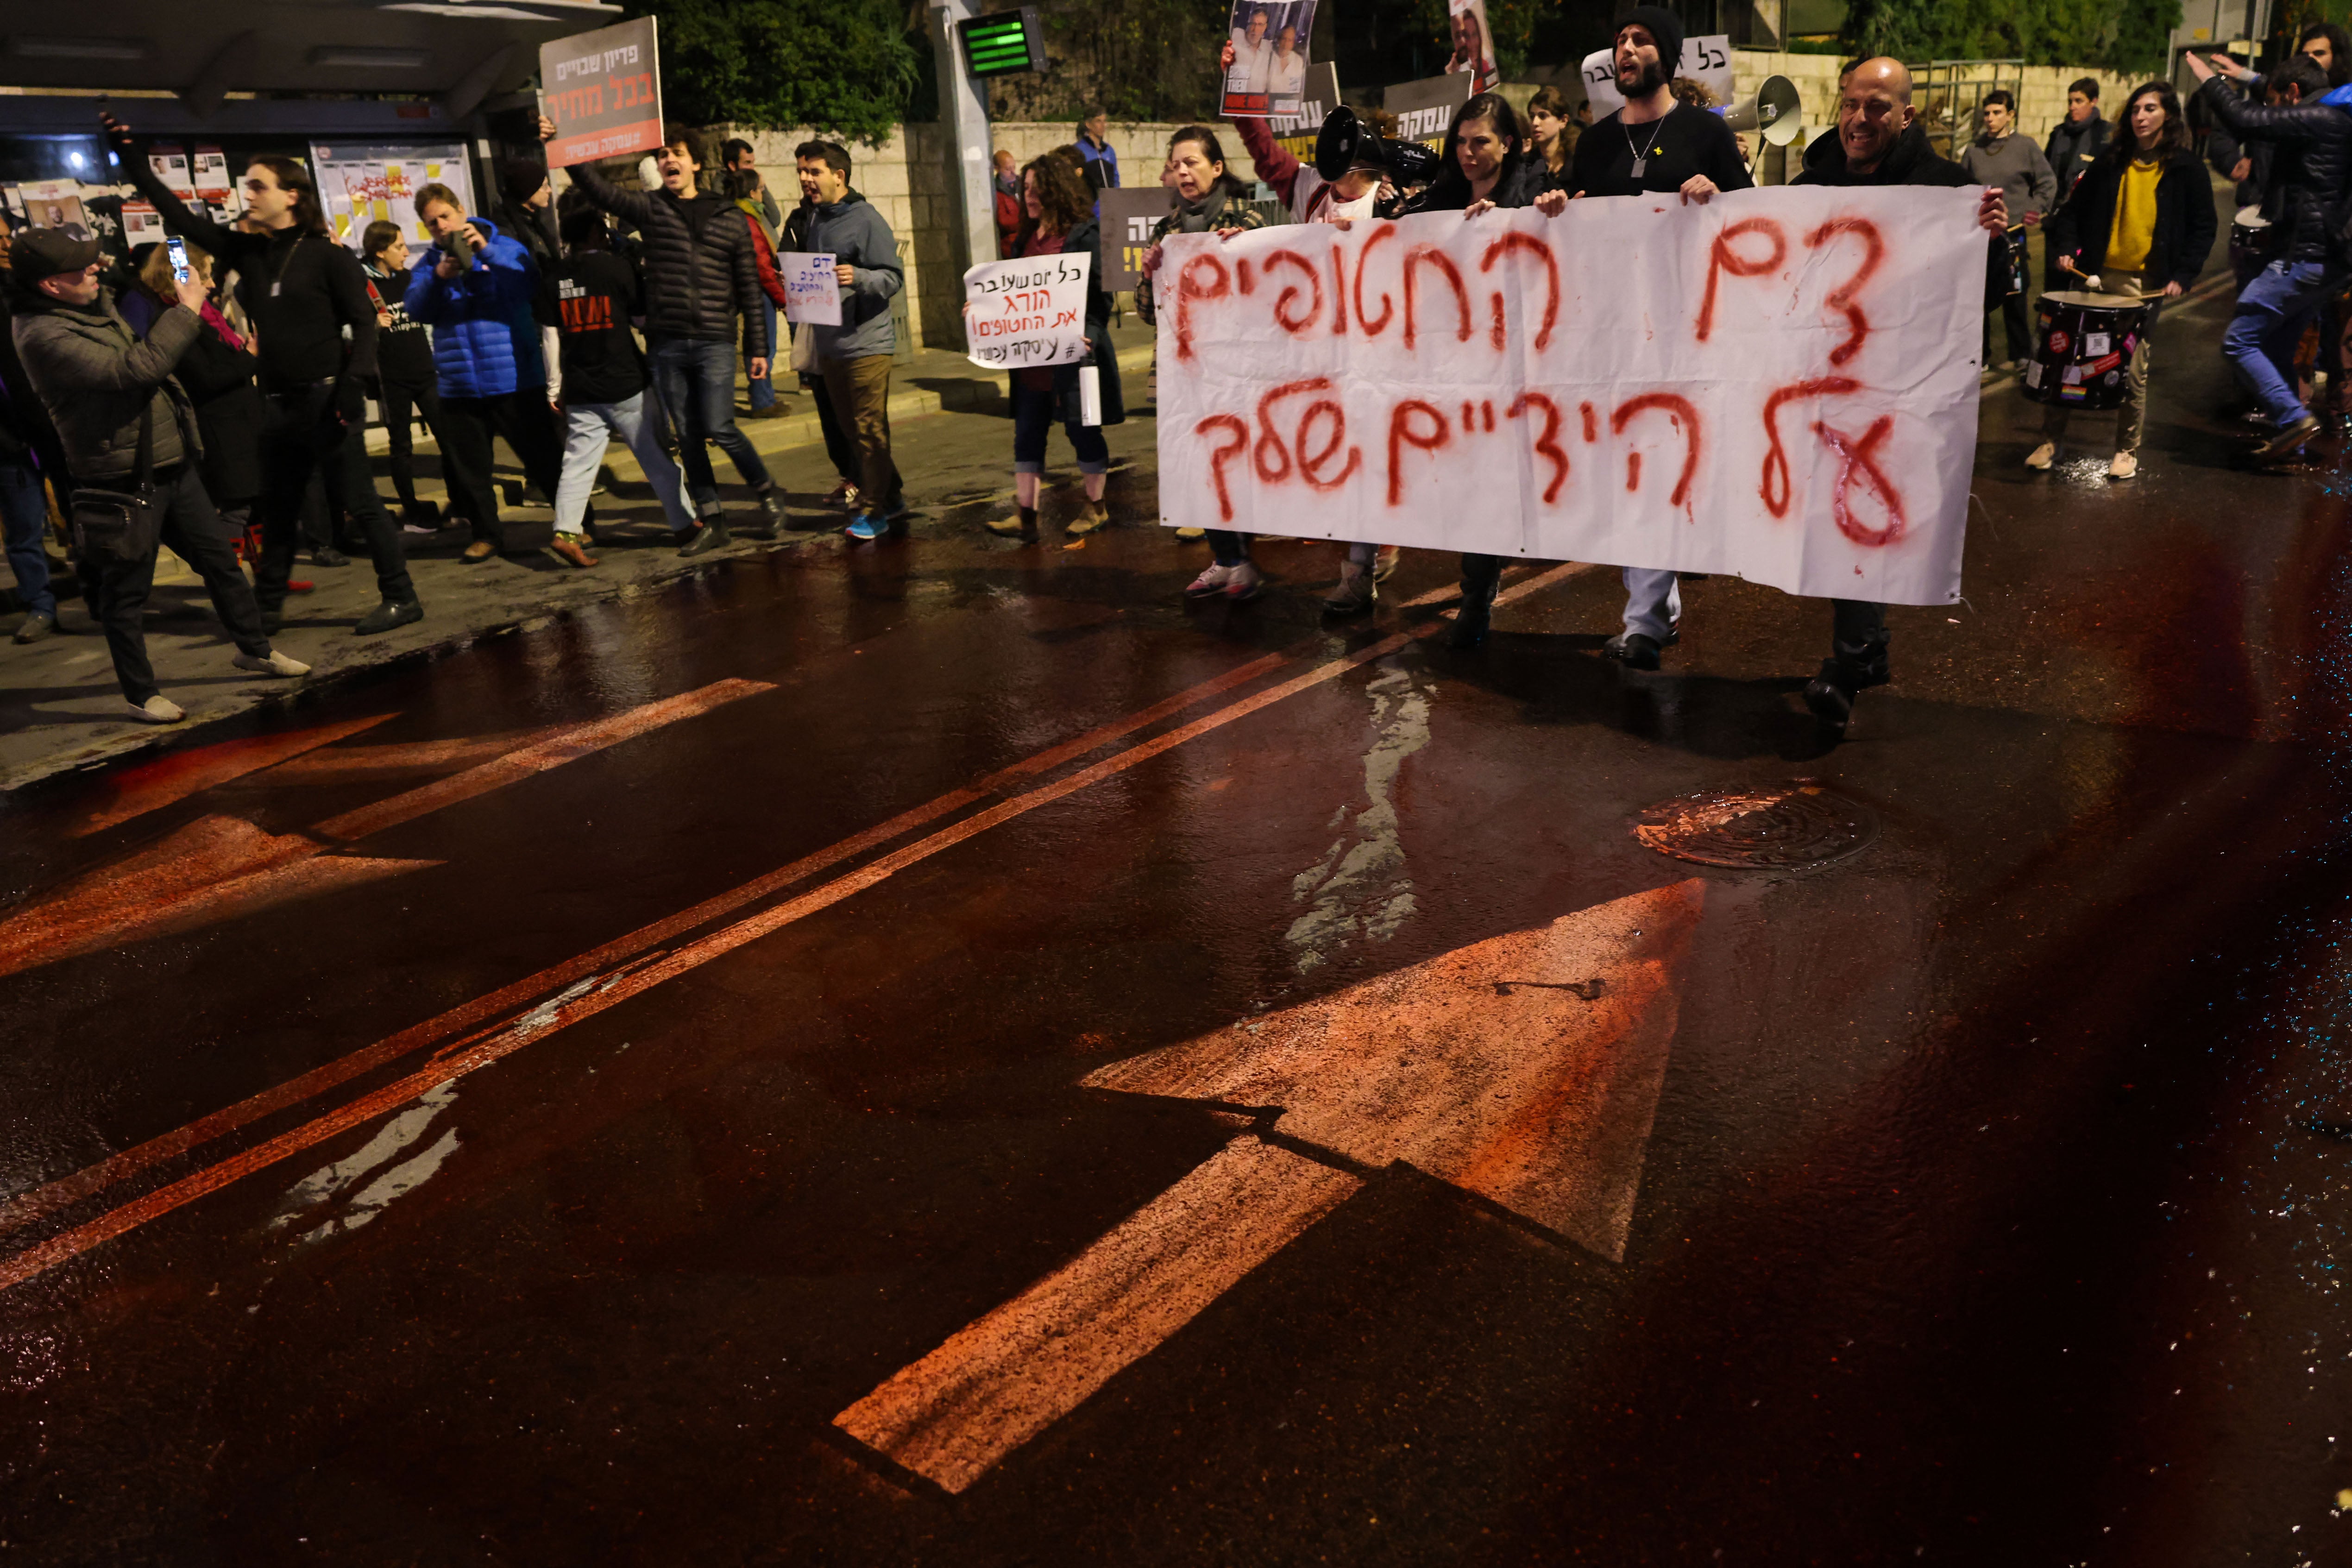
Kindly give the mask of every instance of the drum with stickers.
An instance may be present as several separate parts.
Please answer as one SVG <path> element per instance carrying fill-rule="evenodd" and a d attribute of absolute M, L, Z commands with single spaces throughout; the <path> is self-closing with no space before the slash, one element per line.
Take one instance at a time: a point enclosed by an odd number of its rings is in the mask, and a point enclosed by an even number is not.
<path fill-rule="evenodd" d="M 2123 404 L 2126 370 L 2147 324 L 2150 306 L 2136 298 L 2080 291 L 2046 292 L 2038 302 L 2034 353 L 2025 371 L 2021 389 L 2028 398 L 2045 404 L 2091 410 L 2114 410 Z"/>

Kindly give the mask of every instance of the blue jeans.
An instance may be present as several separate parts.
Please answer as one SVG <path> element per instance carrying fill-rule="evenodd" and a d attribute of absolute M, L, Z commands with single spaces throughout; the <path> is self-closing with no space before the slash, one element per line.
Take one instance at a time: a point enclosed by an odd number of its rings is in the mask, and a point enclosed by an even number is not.
<path fill-rule="evenodd" d="M 1014 472 L 1042 475 L 1056 396 L 1053 388 L 1034 388 L 1020 385 L 1016 378 L 1010 391 L 1014 426 Z M 1100 426 L 1087 426 L 1073 417 L 1065 426 L 1084 475 L 1108 472 L 1108 445 Z"/>
<path fill-rule="evenodd" d="M 2223 340 L 2223 349 L 2242 383 L 2281 428 L 2307 417 L 2309 413 L 2295 393 L 2294 353 L 2302 334 L 2341 280 L 2340 273 L 2320 263 L 2277 261 L 2268 264 L 2242 290 Z"/>
<path fill-rule="evenodd" d="M 761 490 L 772 483 L 760 455 L 734 423 L 732 396 L 737 353 L 730 342 L 664 338 L 651 344 L 650 365 L 660 396 L 676 425 L 680 458 L 697 513 L 706 519 L 718 517 L 721 510 L 707 442 L 714 442 L 726 452 L 745 481 Z"/>
<path fill-rule="evenodd" d="M 0 460 L 0 529 L 5 529 L 5 554 L 15 578 L 16 595 L 25 611 L 55 618 L 57 608 L 42 542 L 47 521 L 42 479 L 29 462 Z"/>
<path fill-rule="evenodd" d="M 756 411 L 772 406 L 778 401 L 771 377 L 750 378 L 749 384 L 751 407 Z M 778 313 L 772 301 L 766 301 L 764 307 L 767 342 L 772 345 L 772 356 L 778 341 Z"/>
<path fill-rule="evenodd" d="M 642 391 L 621 402 L 609 404 L 570 403 L 566 408 L 567 431 L 560 480 L 552 498 L 557 534 L 581 534 L 596 475 L 613 436 L 618 436 L 630 448 L 660 500 L 673 531 L 688 531 L 695 521 L 682 497 L 679 468 L 664 448 L 646 410 L 651 399 Z"/>

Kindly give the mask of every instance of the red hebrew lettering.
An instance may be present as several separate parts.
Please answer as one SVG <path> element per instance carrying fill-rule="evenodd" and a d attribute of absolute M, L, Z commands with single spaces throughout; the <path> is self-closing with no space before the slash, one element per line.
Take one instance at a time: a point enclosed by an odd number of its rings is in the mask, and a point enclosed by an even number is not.
<path fill-rule="evenodd" d="M 1755 277 L 1782 266 L 1787 255 L 1787 240 L 1780 225 L 1773 219 L 1759 217 L 1730 224 L 1720 232 L 1713 244 L 1701 310 L 1696 323 L 1696 341 L 1705 342 L 1709 338 L 1717 295 L 1718 274 L 1726 271 L 1738 278 Z M 1753 262 L 1740 256 L 1731 247 L 1734 237 L 1757 232 L 1768 236 L 1771 248 L 1768 257 Z"/>
<path fill-rule="evenodd" d="M 1686 451 L 1680 476 L 1669 499 L 1672 506 L 1686 505 L 1701 451 L 1701 429 L 1696 410 L 1687 399 L 1676 394 L 1656 393 L 1638 396 L 1619 406 L 1612 417 L 1612 432 L 1622 435 L 1632 419 L 1653 408 L 1665 413 L 1686 441 Z M 1639 452 L 1628 455 L 1628 490 L 1639 488 Z"/>
<path fill-rule="evenodd" d="M 1482 272 L 1491 270 L 1500 258 L 1516 253 L 1538 257 L 1543 263 L 1548 293 L 1540 327 L 1533 342 L 1537 351 L 1546 349 L 1557 321 L 1560 298 L 1557 264 L 1550 246 L 1532 236 L 1515 232 L 1499 238 L 1488 247 L 1479 266 Z M 1506 347 L 1504 298 L 1498 290 L 1491 296 L 1493 320 L 1492 342 L 1498 351 Z"/>
<path fill-rule="evenodd" d="M 1459 271 L 1451 258 L 1434 246 L 1416 246 L 1406 253 L 1403 272 L 1404 298 L 1403 344 L 1409 349 L 1414 348 L 1416 337 L 1417 268 L 1426 265 L 1439 269 L 1451 288 L 1458 309 L 1459 322 L 1457 337 L 1466 342 L 1474 331 L 1471 309 Z"/>
<path fill-rule="evenodd" d="M 1770 514 L 1777 518 L 1785 517 L 1790 501 L 1791 479 L 1776 417 L 1782 405 L 1793 400 L 1821 396 L 1851 395 L 1861 390 L 1861 384 L 1846 377 L 1824 377 L 1778 388 L 1768 397 L 1763 413 L 1769 441 L 1768 452 L 1763 462 L 1759 494 Z"/>
<path fill-rule="evenodd" d="M 1246 258 L 1238 258 L 1236 266 L 1238 276 L 1238 291 L 1245 297 L 1254 293 L 1255 282 L 1252 261 Z"/>
<path fill-rule="evenodd" d="M 1465 399 L 1462 406 L 1462 426 L 1465 433 L 1469 433 L 1475 428 L 1475 405 L 1472 401 Z"/>
<path fill-rule="evenodd" d="M 1858 216 L 1829 220 L 1807 237 L 1808 247 L 1816 248 L 1847 232 L 1861 237 L 1866 246 L 1864 259 L 1854 274 L 1827 297 L 1826 304 L 1846 315 L 1851 325 L 1850 336 L 1829 354 L 1832 365 L 1843 365 L 1860 351 L 1871 329 L 1868 318 L 1854 301 L 1854 296 L 1868 282 L 1884 258 L 1885 247 L 1875 225 Z"/>
<path fill-rule="evenodd" d="M 1301 416 L 1296 438 L 1300 472 L 1313 489 L 1328 491 L 1338 488 L 1352 476 L 1360 463 L 1361 449 L 1349 447 L 1345 464 L 1338 474 L 1328 476 L 1321 472 L 1340 449 L 1346 436 L 1346 415 L 1340 405 L 1332 399 L 1319 399 L 1307 407 Z M 1309 428 L 1318 417 L 1327 417 L 1332 422 L 1332 434 L 1328 444 L 1309 449 Z"/>
<path fill-rule="evenodd" d="M 1591 402 L 1580 404 L 1583 439 L 1589 444 L 1597 443 L 1598 432 L 1595 407 Z"/>
<path fill-rule="evenodd" d="M 1193 359 L 1191 307 L 1192 302 L 1224 298 L 1230 293 L 1231 279 L 1223 260 L 1212 255 L 1200 255 L 1187 260 L 1178 275 L 1175 332 L 1179 360 Z M 1199 287 L 1194 279 L 1213 275 L 1213 287 Z"/>
<path fill-rule="evenodd" d="M 1259 480 L 1276 484 L 1288 478 L 1292 468 L 1291 455 L 1273 426 L 1272 405 L 1280 399 L 1306 392 L 1328 390 L 1329 379 L 1319 377 L 1280 384 L 1263 395 L 1257 405 L 1260 434 L 1252 452 L 1253 468 Z M 1267 448 L 1272 447 L 1275 461 L 1268 460 Z"/>
<path fill-rule="evenodd" d="M 1378 320 L 1371 319 L 1363 309 L 1362 285 L 1371 252 L 1382 240 L 1395 238 L 1394 226 L 1384 224 L 1375 228 L 1360 251 L 1352 294 L 1354 316 L 1368 336 L 1378 336 L 1389 323 L 1394 310 L 1393 301 L 1385 292 L 1381 295 L 1381 309 Z"/>
<path fill-rule="evenodd" d="M 1343 335 L 1346 330 L 1348 308 L 1343 249 L 1336 243 L 1332 249 L 1332 262 L 1334 300 L 1333 335 Z"/>
<path fill-rule="evenodd" d="M 1492 403 L 1487 401 L 1481 403 L 1482 426 L 1485 431 L 1491 433 L 1496 427 L 1496 417 Z"/>
<path fill-rule="evenodd" d="M 1562 420 L 1559 407 L 1551 398 L 1540 393 L 1531 391 L 1521 394 L 1507 409 L 1507 417 L 1520 418 L 1529 407 L 1540 408 L 1545 417 L 1545 426 L 1534 443 L 1535 451 L 1550 460 L 1554 467 L 1553 476 L 1542 494 L 1546 505 L 1554 503 L 1570 472 L 1569 458 L 1557 443 Z M 1591 417 L 1591 405 L 1585 405 L 1587 418 Z"/>
<path fill-rule="evenodd" d="M 1263 263 L 1269 278 L 1278 264 L 1289 264 L 1303 272 L 1312 292 L 1313 304 L 1305 315 L 1294 318 L 1289 312 L 1301 295 L 1301 289 L 1296 285 L 1285 286 L 1276 303 L 1275 317 L 1279 325 L 1295 335 L 1309 331 L 1322 311 L 1323 295 L 1319 272 L 1303 257 L 1289 249 L 1280 249 L 1266 256 Z"/>
<path fill-rule="evenodd" d="M 1449 443 L 1450 436 L 1444 413 L 1433 405 L 1418 400 L 1408 399 L 1398 404 L 1392 411 L 1388 447 L 1388 504 L 1393 507 L 1401 504 L 1402 492 L 1402 446 L 1409 445 L 1425 451 L 1435 452 Z M 1412 422 L 1414 416 L 1424 417 L 1432 427 L 1427 432 L 1415 433 Z"/>
<path fill-rule="evenodd" d="M 1215 447 L 1211 454 L 1212 475 L 1219 503 L 1222 521 L 1232 522 L 1234 516 L 1224 468 L 1226 461 L 1243 451 L 1249 443 L 1248 426 L 1242 419 L 1230 414 L 1213 416 L 1202 419 L 1195 426 L 1196 435 L 1206 436 L 1213 427 L 1231 430 L 1233 439 Z"/>
<path fill-rule="evenodd" d="M 1875 547 L 1890 544 L 1903 538 L 1908 525 L 1902 499 L 1878 467 L 1873 454 L 1891 430 L 1894 416 L 1886 415 L 1874 421 L 1858 442 L 1824 424 L 1816 424 L 1813 430 L 1843 459 L 1833 494 L 1833 515 L 1840 531 L 1858 544 Z M 1888 521 L 1883 529 L 1871 529 L 1860 523 L 1851 512 L 1849 490 L 1857 470 L 1879 497 L 1886 510 Z"/>

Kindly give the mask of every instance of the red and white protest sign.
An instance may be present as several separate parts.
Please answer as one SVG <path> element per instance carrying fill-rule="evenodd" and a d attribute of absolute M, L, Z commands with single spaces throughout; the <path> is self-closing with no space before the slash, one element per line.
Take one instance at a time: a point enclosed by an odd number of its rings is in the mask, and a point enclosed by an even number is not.
<path fill-rule="evenodd" d="M 1158 277 L 1160 510 L 1167 523 L 1738 575 L 1804 595 L 1924 605 L 1956 601 L 1976 436 L 1979 331 L 1987 238 L 1976 223 L 1977 190 L 1780 188 L 1720 195 L 1703 206 L 1650 197 L 1582 199 L 1554 218 L 1530 209 L 1274 229 L 1168 239 Z"/>
<path fill-rule="evenodd" d="M 545 147 L 549 166 L 561 167 L 656 149 L 662 145 L 656 20 L 648 17 L 547 43 L 541 47 L 541 111 L 557 126 L 556 136 Z"/>

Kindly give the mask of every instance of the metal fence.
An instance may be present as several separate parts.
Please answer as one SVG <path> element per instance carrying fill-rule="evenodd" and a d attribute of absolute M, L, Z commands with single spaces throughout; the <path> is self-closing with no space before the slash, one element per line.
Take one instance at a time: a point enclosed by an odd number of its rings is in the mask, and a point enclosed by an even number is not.
<path fill-rule="evenodd" d="M 2024 60 L 2018 58 L 1937 61 L 1908 66 L 1913 80 L 1913 100 L 1919 121 L 1934 150 L 1941 156 L 1957 160 L 1958 152 L 1980 129 L 1979 110 L 1985 97 L 1997 89 L 2006 89 L 2018 99 L 2022 99 Z"/>

